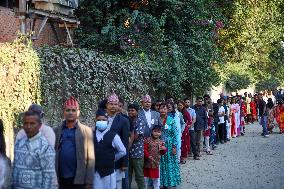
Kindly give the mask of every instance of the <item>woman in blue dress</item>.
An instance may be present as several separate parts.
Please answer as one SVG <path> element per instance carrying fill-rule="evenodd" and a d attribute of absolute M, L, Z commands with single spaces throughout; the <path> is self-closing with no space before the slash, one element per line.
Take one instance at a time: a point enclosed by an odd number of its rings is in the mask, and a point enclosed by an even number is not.
<path fill-rule="evenodd" d="M 166 148 L 168 149 L 166 153 L 167 154 L 165 154 L 161 156 L 160 170 L 160 183 L 161 187 L 175 187 L 179 185 L 181 183 L 180 170 L 178 162 L 177 154 L 178 138 L 178 133 L 174 118 L 170 116 L 168 116 L 168 108 L 167 103 L 162 103 L 159 108 L 161 119 L 163 124 L 162 129 L 162 137 L 165 143 Z"/>

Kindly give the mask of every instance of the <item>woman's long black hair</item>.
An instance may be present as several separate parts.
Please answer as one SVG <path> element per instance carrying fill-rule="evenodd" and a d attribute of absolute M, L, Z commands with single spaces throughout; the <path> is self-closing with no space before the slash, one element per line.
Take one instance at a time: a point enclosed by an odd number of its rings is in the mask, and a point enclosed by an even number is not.
<path fill-rule="evenodd" d="M 172 116 L 174 119 L 175 115 L 175 112 L 176 114 L 174 103 L 170 102 L 167 102 L 167 105 L 171 105 L 172 107 L 172 111 L 167 113 L 169 114 L 168 115 Z"/>

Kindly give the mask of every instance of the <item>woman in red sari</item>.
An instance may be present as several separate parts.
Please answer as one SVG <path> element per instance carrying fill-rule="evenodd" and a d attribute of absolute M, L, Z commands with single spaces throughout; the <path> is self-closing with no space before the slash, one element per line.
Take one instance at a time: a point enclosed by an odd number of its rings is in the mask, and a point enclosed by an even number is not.
<path fill-rule="evenodd" d="M 257 107 L 256 102 L 254 98 L 253 97 L 250 103 L 251 112 L 252 118 L 252 123 L 254 123 L 257 119 Z"/>
<path fill-rule="evenodd" d="M 178 101 L 178 110 L 181 114 L 182 113 L 185 124 L 185 127 L 182 133 L 182 137 L 181 152 L 181 159 L 180 163 L 182 164 L 186 163 L 185 159 L 187 158 L 190 150 L 190 141 L 189 128 L 192 122 L 189 112 L 187 111 L 185 107 L 185 103 L 182 101 Z"/>
<path fill-rule="evenodd" d="M 282 99 L 279 103 L 277 110 L 278 108 L 278 113 L 277 111 L 278 115 L 277 115 L 278 117 L 278 121 L 280 132 L 280 134 L 284 134 L 284 103 Z"/>
<path fill-rule="evenodd" d="M 234 139 L 236 137 L 237 133 L 237 112 L 238 110 L 236 102 L 236 98 L 235 97 L 232 99 L 231 106 L 231 111 L 230 109 L 231 115 L 231 135 Z"/>

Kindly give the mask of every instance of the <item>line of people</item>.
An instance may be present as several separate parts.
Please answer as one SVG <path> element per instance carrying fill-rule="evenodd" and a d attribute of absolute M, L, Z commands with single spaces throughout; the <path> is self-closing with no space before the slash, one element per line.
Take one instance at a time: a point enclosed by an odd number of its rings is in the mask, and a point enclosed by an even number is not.
<path fill-rule="evenodd" d="M 0 189 L 15 188 L 13 189 L 34 188 L 53 189 L 57 188 L 64 189 L 126 189 L 131 188 L 134 179 L 138 189 L 155 188 L 153 189 L 175 187 L 181 184 L 181 178 L 180 167 L 193 156 L 193 160 L 200 160 L 201 154 L 213 155 L 212 150 L 216 149 L 219 144 L 227 143 L 233 138 L 245 135 L 245 123 L 252 123 L 258 119 L 263 128 L 262 136 L 267 137 L 272 130 L 272 125 L 279 124 L 280 132 L 284 134 L 284 107 L 283 98 L 275 107 L 271 99 L 267 99 L 267 104 L 260 93 L 253 97 L 245 92 L 244 96 L 229 97 L 221 95 L 217 103 L 213 103 L 209 95 L 197 97 L 194 106 L 189 98 L 176 101 L 168 96 L 164 101 L 158 100 L 153 103 L 149 94 L 142 97 L 140 106 L 136 103 L 128 105 L 126 115 L 123 109 L 124 101 L 115 94 L 111 94 L 108 98 L 99 103 L 94 126 L 86 126 L 79 121 L 80 111 L 79 103 L 74 97 L 70 97 L 63 105 L 64 120 L 61 125 L 52 129 L 43 122 L 44 114 L 42 107 L 35 104 L 31 105 L 28 110 L 23 116 L 23 127 L 16 136 L 13 166 L 10 165 L 9 160 L 5 155 L 5 145 L 2 125 L 0 129 Z"/>

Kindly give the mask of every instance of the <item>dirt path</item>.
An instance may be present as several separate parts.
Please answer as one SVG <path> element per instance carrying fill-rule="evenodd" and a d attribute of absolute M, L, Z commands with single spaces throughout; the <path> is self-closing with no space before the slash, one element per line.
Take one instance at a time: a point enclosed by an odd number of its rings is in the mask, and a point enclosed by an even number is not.
<path fill-rule="evenodd" d="M 181 186 L 178 188 L 187 189 L 256 189 L 284 189 L 284 135 L 277 134 L 273 134 L 268 138 L 260 137 L 261 127 L 257 125 L 248 125 L 246 128 L 246 135 L 242 137 L 233 139 L 228 144 L 220 144 L 212 156 L 204 155 L 202 156 L 200 161 L 195 161 L 191 159 L 184 165 L 181 166 L 181 173 L 183 181 Z"/>

